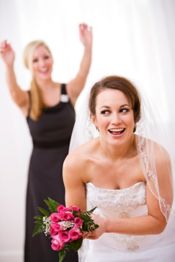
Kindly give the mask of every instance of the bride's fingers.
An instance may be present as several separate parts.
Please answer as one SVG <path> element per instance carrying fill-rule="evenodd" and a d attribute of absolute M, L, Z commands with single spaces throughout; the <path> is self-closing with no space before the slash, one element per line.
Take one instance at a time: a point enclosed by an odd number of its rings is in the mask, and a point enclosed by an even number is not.
<path fill-rule="evenodd" d="M 83 238 L 87 238 L 88 234 L 88 232 L 83 232 Z"/>
<path fill-rule="evenodd" d="M 88 235 L 87 239 L 93 239 L 91 240 L 96 239 L 98 238 L 94 235 Z"/>
<path fill-rule="evenodd" d="M 97 238 L 95 234 L 92 232 L 87 232 L 83 233 L 83 238 L 90 239 L 96 239 Z"/>
<path fill-rule="evenodd" d="M 83 238 L 87 238 L 87 239 L 91 238 L 92 234 L 91 232 L 84 232 L 83 234 Z"/>

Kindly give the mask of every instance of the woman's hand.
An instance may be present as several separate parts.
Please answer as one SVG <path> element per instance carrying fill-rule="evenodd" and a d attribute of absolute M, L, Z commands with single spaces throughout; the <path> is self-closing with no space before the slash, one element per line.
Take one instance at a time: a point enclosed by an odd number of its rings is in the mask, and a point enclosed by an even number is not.
<path fill-rule="evenodd" d="M 85 47 L 92 47 L 92 28 L 87 25 L 88 24 L 83 23 L 79 25 L 79 32 L 80 40 Z"/>
<path fill-rule="evenodd" d="M 14 51 L 9 43 L 8 44 L 6 40 L 4 40 L 4 41 L 0 43 L 0 55 L 6 66 L 13 66 L 15 57 L 15 55 Z"/>
<path fill-rule="evenodd" d="M 95 230 L 91 232 L 84 233 L 83 237 L 89 239 L 98 239 L 102 234 L 106 232 L 106 225 L 107 221 L 105 217 L 99 216 L 101 215 L 92 214 L 91 216 L 94 221 L 94 223 L 95 223 L 100 226 Z"/>
<path fill-rule="evenodd" d="M 80 39 L 84 47 L 83 54 L 80 64 L 79 69 L 74 79 L 67 83 L 67 91 L 71 101 L 74 106 L 79 95 L 84 87 L 86 83 L 87 77 L 88 76 L 91 64 L 92 56 L 92 30 L 88 25 L 83 23 L 79 25 L 79 33 Z"/>

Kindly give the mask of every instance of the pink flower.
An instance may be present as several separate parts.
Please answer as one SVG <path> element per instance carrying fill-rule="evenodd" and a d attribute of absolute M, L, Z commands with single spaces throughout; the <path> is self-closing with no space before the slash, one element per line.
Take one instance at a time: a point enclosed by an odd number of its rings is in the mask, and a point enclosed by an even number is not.
<path fill-rule="evenodd" d="M 63 212 L 65 211 L 60 211 L 59 216 L 60 219 L 65 221 L 69 220 L 74 219 L 74 216 L 71 212 L 67 211 Z"/>
<path fill-rule="evenodd" d="M 83 222 L 81 218 L 77 217 L 75 217 L 74 222 L 76 226 L 80 228 L 82 226 Z"/>
<path fill-rule="evenodd" d="M 58 235 L 54 235 L 56 236 L 53 236 L 51 242 L 51 246 L 52 250 L 57 251 L 59 251 L 63 249 L 64 247 L 64 242 L 62 242 Z"/>
<path fill-rule="evenodd" d="M 80 211 L 80 208 L 76 206 L 70 206 L 70 209 L 73 211 L 78 211 L 76 212 Z"/>
<path fill-rule="evenodd" d="M 50 232 L 51 236 L 54 235 L 55 235 L 59 232 L 60 228 L 60 225 L 57 223 L 52 223 L 50 226 Z"/>
<path fill-rule="evenodd" d="M 73 228 L 69 231 L 69 235 L 71 240 L 76 240 L 82 237 L 82 234 L 79 228 L 75 227 Z"/>
<path fill-rule="evenodd" d="M 59 257 L 60 261 L 63 261 L 64 256 L 69 250 L 73 249 L 78 250 L 82 244 L 83 234 L 83 229 L 85 228 L 87 232 L 94 230 L 98 227 L 91 218 L 91 213 L 95 210 L 93 209 L 88 212 L 82 212 L 78 206 L 72 206 L 66 207 L 63 205 L 61 205 L 56 201 L 50 198 L 44 201 L 48 207 L 47 213 L 51 215 L 45 216 L 41 209 L 41 215 L 35 217 L 36 226 L 33 233 L 34 235 L 39 233 L 44 232 L 46 236 L 49 236 L 51 241 L 51 249 L 59 253 Z M 62 250 L 64 252 L 58 252 Z M 54 210 L 54 212 L 51 211 Z"/>
<path fill-rule="evenodd" d="M 61 242 L 66 243 L 70 241 L 70 237 L 68 231 L 60 231 L 59 233 L 59 237 L 61 241 Z"/>
<path fill-rule="evenodd" d="M 51 222 L 54 222 L 55 223 L 59 221 L 60 219 L 60 217 L 58 213 L 55 212 L 50 215 Z"/>
<path fill-rule="evenodd" d="M 63 212 L 70 211 L 70 208 L 66 207 L 63 205 L 59 205 L 57 208 L 57 212 L 60 213 L 58 212 Z"/>

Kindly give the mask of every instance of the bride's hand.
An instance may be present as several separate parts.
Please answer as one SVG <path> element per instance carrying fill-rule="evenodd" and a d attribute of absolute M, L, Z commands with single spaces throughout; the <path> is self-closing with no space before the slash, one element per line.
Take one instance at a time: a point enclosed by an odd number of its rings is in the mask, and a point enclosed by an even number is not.
<path fill-rule="evenodd" d="M 93 214 L 91 216 L 94 221 L 99 227 L 95 230 L 94 231 L 85 233 L 83 237 L 89 239 L 98 239 L 102 234 L 106 232 L 106 222 L 107 224 L 106 218 L 99 215 Z"/>

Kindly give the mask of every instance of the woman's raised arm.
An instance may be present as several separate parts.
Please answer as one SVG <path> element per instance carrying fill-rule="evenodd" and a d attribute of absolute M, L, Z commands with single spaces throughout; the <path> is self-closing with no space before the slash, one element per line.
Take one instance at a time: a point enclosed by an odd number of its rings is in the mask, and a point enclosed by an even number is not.
<path fill-rule="evenodd" d="M 28 97 L 27 92 L 22 90 L 18 84 L 17 82 L 15 73 L 14 68 L 15 57 L 15 53 L 13 49 L 9 43 L 5 40 L 4 41 L 0 43 L 0 54 L 3 61 L 6 67 L 6 78 L 8 87 L 12 98 L 15 103 L 23 110 L 28 104 Z"/>

